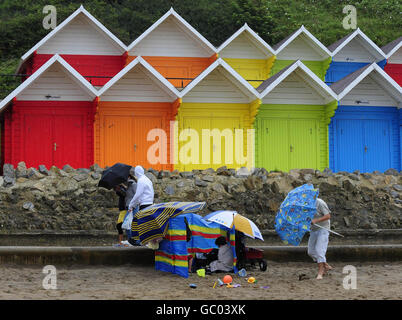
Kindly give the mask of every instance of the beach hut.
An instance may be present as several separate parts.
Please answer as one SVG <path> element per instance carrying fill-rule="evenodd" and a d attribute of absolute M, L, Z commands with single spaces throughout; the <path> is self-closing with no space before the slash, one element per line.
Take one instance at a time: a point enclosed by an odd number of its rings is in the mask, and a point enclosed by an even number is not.
<path fill-rule="evenodd" d="M 218 56 L 224 60 L 245 79 L 254 87 L 257 87 L 270 76 L 271 69 L 275 59 L 275 53 L 273 49 L 246 24 L 242 27 L 223 43 L 221 45 L 217 50 Z"/>
<path fill-rule="evenodd" d="M 32 74 L 37 70 L 48 60 L 55 54 L 59 54 L 74 68 L 89 81 L 95 86 L 102 86 L 121 70 L 125 66 L 127 58 L 127 49 L 125 45 L 86 10 L 82 6 L 73 13 L 27 52 L 22 57 L 17 72 L 28 75 Z"/>
<path fill-rule="evenodd" d="M 339 105 L 329 127 L 330 168 L 334 171 L 351 171 L 358 170 L 362 172 L 383 171 L 392 168 L 399 171 L 401 167 L 401 114 L 402 90 L 400 86 L 376 64 L 374 63 L 361 68 L 330 86 L 338 96 Z"/>
<path fill-rule="evenodd" d="M 180 147 L 174 152 L 177 156 L 175 168 L 184 171 L 196 169 L 218 168 L 225 165 L 229 168 L 252 167 L 254 163 L 253 147 L 254 143 L 252 135 L 248 129 L 252 129 L 255 116 L 259 105 L 258 92 L 223 60 L 219 58 L 186 87 L 180 94 L 182 100 L 177 117 L 178 123 L 178 137 L 175 144 Z"/>
<path fill-rule="evenodd" d="M 326 83 L 329 85 L 345 77 L 355 71 L 368 64 L 375 62 L 383 69 L 386 62 L 386 57 L 382 50 L 366 35 L 358 28 L 353 32 L 333 44 L 328 47 L 332 54 L 332 61 L 328 69 L 325 79 Z"/>
<path fill-rule="evenodd" d="M 328 132 L 327 128 L 331 118 L 337 106 L 336 95 L 322 80 L 299 60 L 284 68 L 257 88 L 261 102 L 255 122 L 256 158 L 256 166 L 272 170 L 288 171 L 292 169 L 310 168 L 322 170 L 328 166 Z"/>
<path fill-rule="evenodd" d="M 120 162 L 132 165 L 141 165 L 146 168 L 153 168 L 157 170 L 171 170 L 170 159 L 170 121 L 174 121 L 179 103 L 179 92 L 148 63 L 142 57 L 137 57 L 122 70 L 99 91 L 99 97 L 96 109 L 95 124 L 95 162 L 104 167 Z"/>
<path fill-rule="evenodd" d="M 386 56 L 387 60 L 384 70 L 402 87 L 402 37 L 400 37 L 381 48 Z"/>
<path fill-rule="evenodd" d="M 271 71 L 272 76 L 295 61 L 300 60 L 323 81 L 325 81 L 325 75 L 331 61 L 331 54 L 329 50 L 315 37 L 302 25 L 299 29 L 277 44 L 273 48 L 276 54 L 276 58 Z"/>
<path fill-rule="evenodd" d="M 209 66 L 216 58 L 216 48 L 171 8 L 171 9 L 128 46 L 129 62 L 137 56 L 141 56 L 176 87 L 181 88 L 185 87 L 189 82 Z"/>
<path fill-rule="evenodd" d="M 94 104 L 97 94 L 94 88 L 73 68 L 60 56 L 55 55 L 44 64 L 30 77 L 19 86 L 0 103 L 0 111 L 2 115 L 2 163 L 9 163 L 16 166 L 20 161 L 24 161 L 28 167 L 37 167 L 41 165 L 62 167 L 67 164 L 75 168 L 87 168 L 93 164 L 93 138 Z"/>

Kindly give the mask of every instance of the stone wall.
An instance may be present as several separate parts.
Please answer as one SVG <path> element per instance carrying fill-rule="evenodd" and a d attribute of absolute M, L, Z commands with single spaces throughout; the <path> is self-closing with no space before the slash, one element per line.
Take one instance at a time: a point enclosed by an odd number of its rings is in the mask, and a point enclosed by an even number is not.
<path fill-rule="evenodd" d="M 293 170 L 288 173 L 278 172 L 268 172 L 264 169 L 255 169 L 251 174 L 245 167 L 237 171 L 223 167 L 215 171 L 211 169 L 188 172 L 147 170 L 146 174 L 153 182 L 155 190 L 155 202 L 180 201 L 207 201 L 207 207 L 201 214 L 222 209 L 233 209 L 253 219 L 261 229 L 273 229 L 275 216 L 280 205 L 290 190 L 305 183 L 312 183 L 320 189 L 320 197 L 326 201 L 333 212 L 332 224 L 335 229 L 394 229 L 402 227 L 402 174 L 392 169 L 383 173 L 348 173 L 344 172 L 334 173 L 328 169 L 322 172 L 310 169 Z M 118 214 L 118 198 L 114 192 L 97 187 L 103 169 L 96 165 L 88 169 L 74 169 L 67 165 L 62 169 L 54 167 L 48 169 L 43 166 L 27 169 L 22 161 L 16 168 L 6 163 L 3 168 L 3 174 L 0 178 L 0 233 L 46 230 L 60 231 L 73 230 L 96 230 L 113 231 Z"/>

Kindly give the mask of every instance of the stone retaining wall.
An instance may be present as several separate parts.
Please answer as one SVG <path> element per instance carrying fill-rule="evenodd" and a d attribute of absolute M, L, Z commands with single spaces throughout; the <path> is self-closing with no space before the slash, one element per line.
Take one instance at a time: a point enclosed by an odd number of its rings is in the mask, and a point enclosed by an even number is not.
<path fill-rule="evenodd" d="M 264 169 L 256 169 L 251 173 L 245 168 L 235 170 L 222 167 L 215 171 L 211 169 L 188 172 L 147 170 L 146 174 L 153 182 L 155 190 L 155 202 L 180 201 L 207 201 L 207 207 L 201 214 L 222 209 L 233 209 L 253 219 L 261 229 L 273 229 L 275 216 L 280 205 L 290 190 L 305 183 L 312 183 L 320 189 L 320 197 L 326 201 L 333 212 L 332 225 L 336 230 L 349 229 L 394 229 L 402 227 L 402 174 L 392 169 L 382 173 L 350 173 L 344 172 L 334 173 L 327 168 L 322 172 L 311 169 L 292 170 L 288 173 L 280 172 L 268 172 Z M 103 169 L 96 164 L 89 169 L 74 169 L 67 165 L 62 169 L 54 167 L 48 169 L 43 166 L 28 169 L 22 161 L 16 168 L 6 163 L 3 168 L 3 176 L 0 176 L 0 233 L 39 230 L 95 230 L 114 231 L 118 212 L 118 198 L 114 192 L 97 187 Z"/>

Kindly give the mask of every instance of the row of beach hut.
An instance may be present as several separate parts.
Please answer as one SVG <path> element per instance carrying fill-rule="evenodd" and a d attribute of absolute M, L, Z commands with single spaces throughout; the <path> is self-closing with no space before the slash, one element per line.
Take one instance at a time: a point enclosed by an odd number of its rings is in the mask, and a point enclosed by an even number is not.
<path fill-rule="evenodd" d="M 228 149 L 229 141 L 224 138 L 207 145 L 211 153 L 205 155 L 205 145 L 191 136 L 195 131 L 201 138 L 203 129 L 231 130 L 233 139 L 237 129 L 243 129 L 241 155 L 246 156 L 249 134 L 246 129 L 254 129 L 252 160 L 245 165 L 285 171 L 297 168 L 313 168 L 321 170 L 328 167 L 335 171 L 384 171 L 390 168 L 401 170 L 402 140 L 402 36 L 381 49 L 358 29 L 327 48 L 303 26 L 272 48 L 248 26 L 244 25 L 217 49 L 172 9 L 163 16 L 127 47 L 82 6 L 22 57 L 18 72 L 27 75 L 22 83 L 0 103 L 1 121 L 1 161 L 15 165 L 22 161 L 33 167 L 40 165 L 63 167 L 66 163 L 76 168 L 88 167 L 97 162 L 102 167 L 121 162 L 162 170 L 185 170 L 226 167 L 238 168 L 244 165 L 233 149 Z M 149 133 L 161 128 L 164 135 L 149 141 Z M 179 156 L 183 150 L 190 150 L 192 161 L 185 161 Z M 156 157 L 149 157 L 157 144 Z M 160 139 L 167 143 L 156 144 Z"/>

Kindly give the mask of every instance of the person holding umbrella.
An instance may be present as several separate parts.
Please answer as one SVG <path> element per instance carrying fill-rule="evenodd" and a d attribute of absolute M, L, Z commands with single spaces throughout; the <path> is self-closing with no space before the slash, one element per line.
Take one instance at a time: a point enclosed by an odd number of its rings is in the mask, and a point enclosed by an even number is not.
<path fill-rule="evenodd" d="M 326 253 L 328 245 L 329 240 L 329 236 L 331 212 L 324 200 L 317 198 L 316 201 L 316 212 L 311 222 L 311 226 L 310 235 L 308 243 L 308 254 L 314 261 L 318 263 L 318 274 L 316 279 L 322 279 L 324 274 L 333 268 L 326 262 Z"/>
<path fill-rule="evenodd" d="M 275 229 L 282 241 L 286 244 L 290 244 L 296 246 L 300 244 L 305 233 L 310 232 L 310 236 L 308 244 L 308 254 L 314 261 L 318 263 L 318 272 L 317 279 L 322 279 L 324 273 L 333 268 L 326 262 L 326 253 L 328 245 L 329 232 L 344 237 L 337 232 L 330 230 L 330 211 L 327 205 L 322 199 L 318 198 L 319 189 L 310 184 L 305 184 L 290 191 L 281 205 L 275 219 Z"/>
<path fill-rule="evenodd" d="M 114 191 L 115 191 L 119 198 L 119 202 L 118 204 L 119 210 L 119 214 L 116 225 L 116 228 L 118 232 L 118 244 L 115 246 L 123 246 L 123 231 L 122 226 L 126 213 L 127 213 L 125 203 L 127 188 L 122 184 L 121 184 L 114 187 Z"/>

